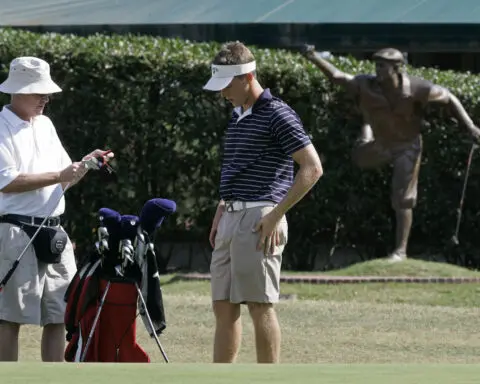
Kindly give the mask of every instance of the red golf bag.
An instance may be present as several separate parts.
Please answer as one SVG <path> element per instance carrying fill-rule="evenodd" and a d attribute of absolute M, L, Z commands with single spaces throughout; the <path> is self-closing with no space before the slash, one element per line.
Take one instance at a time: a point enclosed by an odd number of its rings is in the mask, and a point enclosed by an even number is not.
<path fill-rule="evenodd" d="M 122 215 L 109 208 L 100 208 L 99 213 L 100 226 L 97 231 L 98 240 L 95 244 L 95 251 L 88 255 L 71 282 L 64 297 L 66 303 L 65 324 L 68 344 L 65 351 L 65 360 L 69 362 L 150 362 L 150 358 L 136 342 L 136 329 L 137 309 L 140 303 L 140 315 L 149 335 L 153 337 L 167 364 L 168 359 L 158 337 L 166 327 L 162 293 L 153 242 L 149 239 L 166 216 L 175 210 L 175 202 L 163 199 L 150 199 L 142 209 L 141 218 L 133 215 Z"/>
<path fill-rule="evenodd" d="M 148 354 L 137 344 L 136 332 L 137 305 L 139 297 L 135 281 L 117 276 L 108 276 L 103 270 L 100 260 L 88 263 L 79 270 L 70 285 L 65 297 L 67 308 L 65 315 L 65 320 L 68 344 L 65 351 L 65 361 L 70 362 L 151 362 Z M 92 332 L 93 323 L 97 324 Z"/>

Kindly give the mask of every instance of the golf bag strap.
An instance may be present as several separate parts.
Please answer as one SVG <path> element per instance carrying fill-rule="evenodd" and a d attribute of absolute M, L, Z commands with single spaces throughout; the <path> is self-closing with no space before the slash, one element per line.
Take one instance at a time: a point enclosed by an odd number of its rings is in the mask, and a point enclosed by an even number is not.
<path fill-rule="evenodd" d="M 148 249 L 146 256 L 146 262 L 144 265 L 143 276 L 141 286 L 142 295 L 145 299 L 148 312 L 152 321 L 153 331 L 149 324 L 146 317 L 146 313 L 141 314 L 142 319 L 151 337 L 153 337 L 153 332 L 159 335 L 166 329 L 166 321 L 162 291 L 158 274 L 158 269 L 156 261 L 155 253 Z"/>

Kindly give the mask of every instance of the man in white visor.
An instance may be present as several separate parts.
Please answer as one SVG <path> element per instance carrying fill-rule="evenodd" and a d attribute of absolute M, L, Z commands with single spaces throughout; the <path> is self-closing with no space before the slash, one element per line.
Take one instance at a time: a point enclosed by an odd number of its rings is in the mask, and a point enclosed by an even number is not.
<path fill-rule="evenodd" d="M 220 92 L 222 96 L 233 104 L 234 109 L 226 132 L 219 195 L 220 199 L 210 232 L 210 242 L 213 248 L 211 264 L 211 291 L 216 324 L 213 362 L 234 362 L 241 342 L 240 304 L 247 304 L 254 325 L 257 359 L 259 363 L 279 363 L 281 332 L 273 304 L 278 303 L 282 254 L 287 243 L 288 231 L 286 212 L 305 196 L 322 175 L 323 171 L 319 157 L 297 114 L 282 100 L 272 95 L 268 88 L 263 89 L 256 78 L 256 61 L 250 50 L 242 43 L 234 42 L 224 45 L 215 57 L 211 66 L 212 76 L 203 89 Z M 294 161 L 300 166 L 294 181 Z"/>

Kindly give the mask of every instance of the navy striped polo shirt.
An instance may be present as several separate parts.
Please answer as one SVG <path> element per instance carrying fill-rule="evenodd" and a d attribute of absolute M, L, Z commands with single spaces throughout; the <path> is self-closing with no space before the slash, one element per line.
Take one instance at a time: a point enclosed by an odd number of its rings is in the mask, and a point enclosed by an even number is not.
<path fill-rule="evenodd" d="M 291 154 L 311 143 L 309 136 L 305 133 L 302 122 L 294 110 L 278 97 L 272 96 L 269 89 L 265 89 L 252 107 L 241 116 L 241 107 L 235 108 L 230 119 L 224 140 L 223 162 L 221 171 L 220 198 L 226 201 L 272 201 L 276 203 L 281 201 L 293 183 L 294 173 L 294 164 Z"/>

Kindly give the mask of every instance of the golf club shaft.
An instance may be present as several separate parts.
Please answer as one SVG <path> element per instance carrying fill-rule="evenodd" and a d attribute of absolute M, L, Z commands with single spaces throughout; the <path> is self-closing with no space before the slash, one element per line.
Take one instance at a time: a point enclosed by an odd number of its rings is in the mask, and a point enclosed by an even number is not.
<path fill-rule="evenodd" d="M 137 283 L 135 281 L 135 285 L 141 301 L 145 311 L 146 316 L 155 340 L 158 347 L 166 363 L 170 362 L 169 361 L 167 356 L 162 346 L 154 328 L 153 323 L 150 317 L 145 301 L 144 301 L 142 293 Z"/>
<path fill-rule="evenodd" d="M 474 143 L 471 148 L 470 151 L 467 163 L 467 165 L 463 186 L 462 193 L 459 206 L 457 210 L 457 220 L 455 233 L 454 238 L 458 240 L 458 236 L 460 224 L 462 213 L 463 204 L 466 190 L 467 183 L 471 166 L 471 163 L 474 151 L 478 148 L 478 145 Z"/>
<path fill-rule="evenodd" d="M 141 291 L 137 283 L 138 282 L 134 282 L 135 286 L 145 312 L 146 317 L 152 332 L 157 345 L 166 363 L 170 362 L 169 361 L 165 351 L 164 350 L 154 328 L 154 326 L 149 313 L 144 299 Z M 124 277 L 123 273 L 119 270 L 121 269 L 117 267 L 116 269 L 115 267 L 116 272 L 122 277 Z"/>

